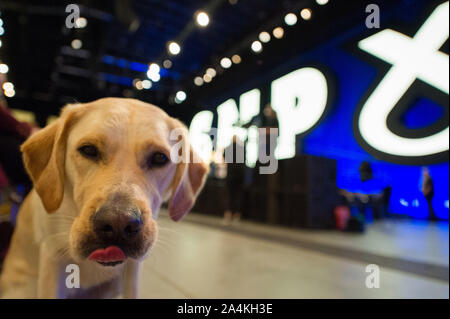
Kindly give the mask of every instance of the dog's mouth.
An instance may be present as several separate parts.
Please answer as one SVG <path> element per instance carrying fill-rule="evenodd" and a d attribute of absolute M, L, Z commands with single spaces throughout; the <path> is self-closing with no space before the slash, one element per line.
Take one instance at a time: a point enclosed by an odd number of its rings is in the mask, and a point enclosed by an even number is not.
<path fill-rule="evenodd" d="M 103 266 L 108 267 L 108 266 L 111 267 L 115 266 L 119 264 L 121 264 L 124 262 L 122 261 L 107 262 L 103 262 L 97 261 L 97 263 Z"/>
<path fill-rule="evenodd" d="M 115 266 L 124 262 L 127 257 L 126 256 L 122 249 L 116 246 L 110 246 L 94 250 L 89 256 L 88 259 L 96 262 L 103 266 Z"/>

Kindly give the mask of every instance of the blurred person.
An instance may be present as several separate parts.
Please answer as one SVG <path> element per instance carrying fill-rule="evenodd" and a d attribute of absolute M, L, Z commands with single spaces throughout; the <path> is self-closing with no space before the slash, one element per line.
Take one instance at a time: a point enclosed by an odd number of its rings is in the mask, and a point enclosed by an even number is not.
<path fill-rule="evenodd" d="M 423 181 L 422 186 L 422 192 L 428 204 L 429 214 L 429 216 L 430 220 L 434 221 L 438 220 L 433 207 L 432 202 L 434 195 L 434 188 L 433 181 L 430 175 L 429 170 L 427 167 L 423 167 L 422 170 L 422 177 Z"/>
<path fill-rule="evenodd" d="M 259 152 L 258 161 L 256 165 L 257 170 L 256 173 L 261 173 L 261 166 L 267 166 L 267 163 L 276 163 L 275 152 L 277 145 L 277 141 L 279 133 L 279 123 L 276 112 L 275 112 L 270 103 L 264 107 L 259 136 Z M 276 191 L 279 187 L 279 175 L 275 172 L 267 175 L 267 182 L 266 186 L 267 198 L 266 205 L 267 203 L 267 220 L 271 223 L 276 223 L 279 219 L 279 201 L 276 195 Z M 264 161 L 260 160 L 264 157 Z"/>
<path fill-rule="evenodd" d="M 225 160 L 227 164 L 227 171 L 226 184 L 228 200 L 228 208 L 225 212 L 224 217 L 224 222 L 228 223 L 234 220 L 239 221 L 241 216 L 241 212 L 243 195 L 246 175 L 245 160 L 245 147 L 243 143 L 237 135 L 233 135 L 232 143 L 225 149 Z"/>
<path fill-rule="evenodd" d="M 16 120 L 6 106 L 0 104 L 0 165 L 3 169 L 11 185 L 15 186 L 19 185 L 23 185 L 26 194 L 31 188 L 31 182 L 25 170 L 22 160 L 22 155 L 20 150 L 20 146 L 36 129 L 30 124 Z"/>

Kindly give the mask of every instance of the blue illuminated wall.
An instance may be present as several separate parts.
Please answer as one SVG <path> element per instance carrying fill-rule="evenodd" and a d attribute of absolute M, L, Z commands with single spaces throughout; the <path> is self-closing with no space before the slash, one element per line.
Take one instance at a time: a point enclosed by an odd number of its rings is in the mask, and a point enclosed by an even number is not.
<path fill-rule="evenodd" d="M 348 34 L 332 41 L 292 62 L 299 67 L 312 64 L 325 66 L 328 72 L 335 80 L 336 92 L 329 112 L 320 125 L 305 136 L 301 142 L 301 149 L 305 153 L 333 158 L 338 161 L 338 187 L 350 191 L 368 194 L 381 192 L 385 187 L 392 186 L 392 193 L 390 203 L 390 209 L 391 213 L 406 215 L 416 218 L 427 218 L 429 214 L 427 204 L 421 191 L 422 183 L 422 166 L 400 165 L 378 160 L 367 152 L 358 144 L 353 131 L 353 120 L 359 104 L 368 90 L 373 84 L 379 71 L 376 66 L 369 63 L 361 58 L 352 50 L 348 49 L 348 43 L 354 42 L 359 30 L 354 30 Z M 449 220 L 449 162 L 428 165 L 434 185 L 435 194 L 433 204 L 436 215 L 440 218 Z M 404 115 L 402 119 L 407 128 L 420 128 L 432 124 L 444 115 L 444 107 L 436 104 L 425 96 L 417 100 Z M 372 166 L 374 178 L 370 181 L 362 183 L 359 174 L 359 167 L 362 161 L 368 161 Z M 409 20 L 414 20 L 415 16 L 409 16 Z"/>
<path fill-rule="evenodd" d="M 329 96 L 330 102 L 327 113 L 318 125 L 304 136 L 298 140 L 297 149 L 304 153 L 336 159 L 338 167 L 337 183 L 339 188 L 354 192 L 368 194 L 381 193 L 385 187 L 392 187 L 389 208 L 391 213 L 422 219 L 429 218 L 428 206 L 422 192 L 422 165 L 401 165 L 376 158 L 365 150 L 357 141 L 353 126 L 355 116 L 361 103 L 374 85 L 379 81 L 378 77 L 388 71 L 389 65 L 378 60 L 378 65 L 376 57 L 367 58 L 367 54 L 358 49 L 357 42 L 369 36 L 367 28 L 363 25 L 343 34 L 308 52 L 303 52 L 297 56 L 284 62 L 271 70 L 252 79 L 252 83 L 247 83 L 245 90 L 256 87 L 263 91 L 268 89 L 262 83 L 267 84 L 280 77 L 300 68 L 311 66 L 319 69 L 326 75 L 331 91 Z M 433 9 L 427 1 L 403 1 L 399 7 L 390 12 L 383 11 L 382 25 L 413 36 Z M 418 96 L 404 113 L 401 120 L 407 129 L 418 129 L 429 126 L 446 116 L 447 105 L 439 105 L 428 96 Z M 433 181 L 434 191 L 433 206 L 437 217 L 449 220 L 449 165 L 447 157 L 447 162 L 440 162 L 427 166 Z M 363 183 L 360 178 L 359 167 L 363 161 L 370 162 L 373 172 L 373 179 Z M 224 94 L 211 104 L 216 106 L 230 97 Z M 244 92 L 241 84 L 233 93 L 236 97 Z M 378 32 L 374 30 L 371 34 Z"/>

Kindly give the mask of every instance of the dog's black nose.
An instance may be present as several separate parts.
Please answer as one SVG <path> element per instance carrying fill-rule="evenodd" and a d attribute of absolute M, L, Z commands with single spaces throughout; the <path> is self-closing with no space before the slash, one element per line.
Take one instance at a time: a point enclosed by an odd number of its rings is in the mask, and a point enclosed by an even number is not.
<path fill-rule="evenodd" d="M 136 208 L 117 209 L 119 207 L 112 207 L 109 205 L 104 205 L 97 211 L 93 217 L 93 225 L 94 231 L 99 238 L 106 241 L 115 240 L 125 241 L 130 240 L 137 236 L 140 232 L 142 227 L 142 220 L 140 211 Z"/>

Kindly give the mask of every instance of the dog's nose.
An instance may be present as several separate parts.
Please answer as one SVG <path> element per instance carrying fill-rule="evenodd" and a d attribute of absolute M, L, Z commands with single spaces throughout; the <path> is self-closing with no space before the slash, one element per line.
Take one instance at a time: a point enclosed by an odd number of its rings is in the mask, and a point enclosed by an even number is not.
<path fill-rule="evenodd" d="M 140 233 L 142 226 L 142 220 L 140 211 L 137 208 L 127 209 L 120 211 L 106 207 L 102 207 L 95 213 L 93 221 L 94 232 L 103 240 L 129 240 L 134 238 Z"/>

